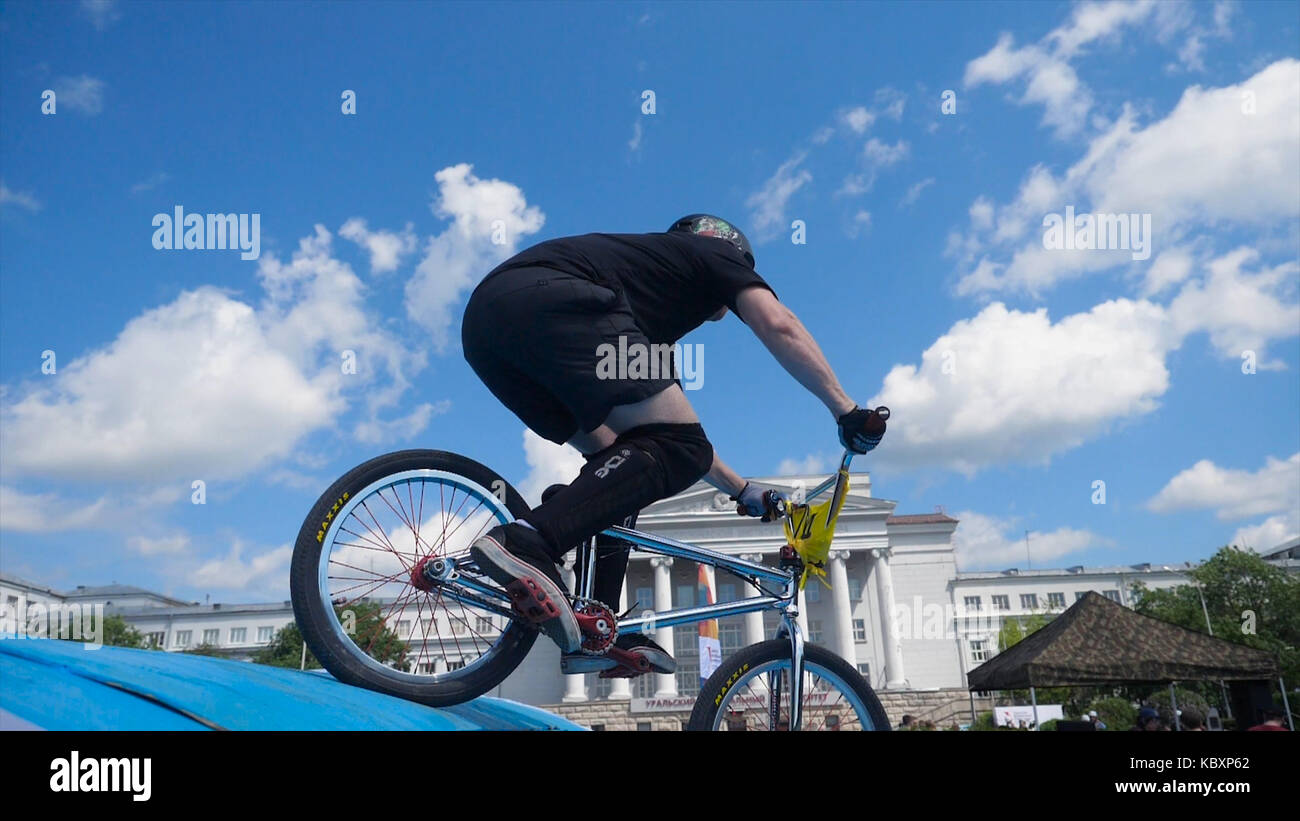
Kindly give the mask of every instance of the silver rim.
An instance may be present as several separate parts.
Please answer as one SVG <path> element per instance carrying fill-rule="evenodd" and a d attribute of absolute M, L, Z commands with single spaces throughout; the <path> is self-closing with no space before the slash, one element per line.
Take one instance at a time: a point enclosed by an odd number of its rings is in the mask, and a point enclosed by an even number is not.
<path fill-rule="evenodd" d="M 323 539 L 318 561 L 318 592 L 335 642 L 376 674 L 394 682 L 427 686 L 457 679 L 489 663 L 500 652 L 502 635 L 511 624 L 498 614 L 455 601 L 435 590 L 429 594 L 410 585 L 409 570 L 420 557 L 432 554 L 458 559 L 466 556 L 471 542 L 495 525 L 515 519 L 496 495 L 465 477 L 442 470 L 420 469 L 391 474 L 372 483 L 347 501 L 333 519 Z M 377 621 L 406 643 L 415 672 L 399 669 L 372 657 L 374 638 L 366 648 L 359 645 L 367 636 L 352 637 L 334 607 L 363 601 L 379 604 L 381 620 Z M 479 617 L 491 619 L 490 629 Z M 482 583 L 495 587 L 486 577 Z M 440 658 L 445 669 L 438 672 Z"/>
<path fill-rule="evenodd" d="M 727 692 L 714 715 L 712 731 L 736 730 L 761 731 L 787 728 L 772 725 L 769 712 L 772 700 L 772 678 L 777 675 L 780 679 L 781 715 L 789 719 L 791 661 L 787 658 L 767 661 L 746 671 Z M 801 730 L 806 731 L 826 730 L 857 731 L 871 731 L 877 729 L 865 704 L 839 675 L 814 662 L 804 661 Z"/>

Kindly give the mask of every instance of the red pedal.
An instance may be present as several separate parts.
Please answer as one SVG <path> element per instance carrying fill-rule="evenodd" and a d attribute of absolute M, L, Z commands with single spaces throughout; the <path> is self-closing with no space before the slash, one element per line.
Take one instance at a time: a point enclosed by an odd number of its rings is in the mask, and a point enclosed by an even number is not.
<path fill-rule="evenodd" d="M 539 624 L 557 617 L 559 612 L 556 606 L 535 581 L 529 578 L 521 578 L 507 585 L 506 590 L 512 601 L 514 609 L 530 623 Z"/>

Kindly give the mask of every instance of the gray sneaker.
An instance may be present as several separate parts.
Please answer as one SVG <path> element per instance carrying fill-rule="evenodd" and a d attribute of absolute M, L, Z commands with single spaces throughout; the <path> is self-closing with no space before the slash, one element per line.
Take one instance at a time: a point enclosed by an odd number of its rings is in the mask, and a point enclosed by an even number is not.
<path fill-rule="evenodd" d="M 568 598 L 567 591 L 554 562 L 547 553 L 544 542 L 539 534 L 519 524 L 512 523 L 494 528 L 474 542 L 470 549 L 470 555 L 484 573 L 505 588 L 516 611 L 555 642 L 563 652 L 576 652 L 582 642 L 580 626 Z"/>

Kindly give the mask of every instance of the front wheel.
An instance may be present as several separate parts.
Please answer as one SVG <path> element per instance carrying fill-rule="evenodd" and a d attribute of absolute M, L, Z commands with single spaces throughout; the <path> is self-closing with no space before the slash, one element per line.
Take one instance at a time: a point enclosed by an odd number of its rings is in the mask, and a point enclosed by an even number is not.
<path fill-rule="evenodd" d="M 513 619 L 506 594 L 466 563 L 470 544 L 489 529 L 527 512 L 527 503 L 499 475 L 475 461 L 450 453 L 431 450 L 406 450 L 377 457 L 349 471 L 321 496 L 301 528 L 293 554 L 290 580 L 295 618 L 306 643 L 322 664 L 339 681 L 434 706 L 448 706 L 475 698 L 503 681 L 525 657 L 537 637 L 536 630 Z M 412 570 L 421 559 L 456 562 L 466 579 L 488 594 L 468 599 L 455 597 L 453 588 L 418 589 L 410 583 Z"/>
<path fill-rule="evenodd" d="M 686 729 L 704 731 L 789 730 L 791 668 L 791 643 L 786 639 L 775 639 L 752 645 L 727 658 L 702 687 Z M 888 731 L 891 727 L 883 708 L 867 682 L 847 661 L 823 647 L 806 643 L 804 650 L 801 730 Z"/>

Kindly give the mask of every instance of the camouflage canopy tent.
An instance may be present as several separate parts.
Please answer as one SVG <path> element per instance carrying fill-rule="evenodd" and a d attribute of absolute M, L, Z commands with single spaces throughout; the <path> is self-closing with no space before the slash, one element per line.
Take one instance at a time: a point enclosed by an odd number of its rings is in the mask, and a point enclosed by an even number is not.
<path fill-rule="evenodd" d="M 1201 680 L 1253 680 L 1276 679 L 1279 675 L 1279 662 L 1273 654 L 1223 640 L 1137 613 L 1092 591 L 1044 627 L 970 672 L 967 679 L 972 692 L 1044 687 L 1148 683 Z"/>

